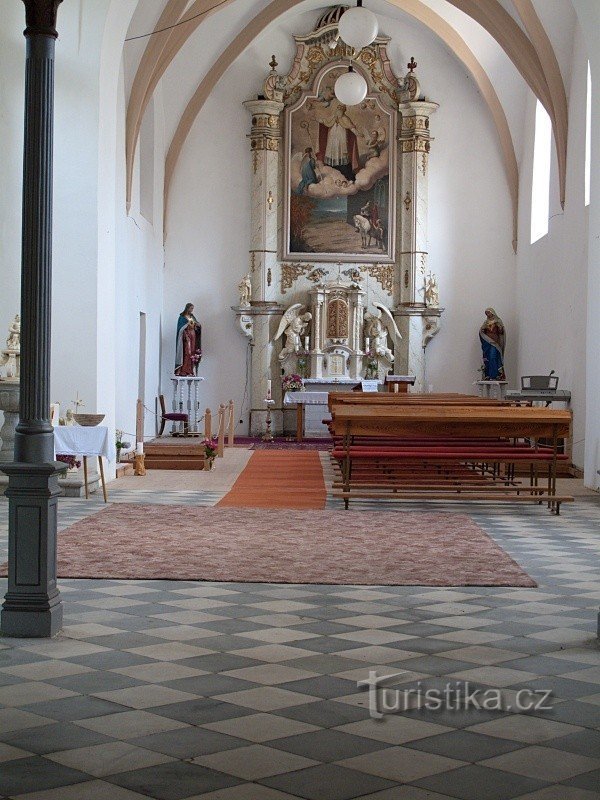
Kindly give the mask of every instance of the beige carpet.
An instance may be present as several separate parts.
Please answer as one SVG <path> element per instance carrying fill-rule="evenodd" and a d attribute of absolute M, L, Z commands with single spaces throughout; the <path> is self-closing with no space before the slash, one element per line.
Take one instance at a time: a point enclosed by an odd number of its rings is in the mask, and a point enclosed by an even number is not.
<path fill-rule="evenodd" d="M 116 504 L 60 532 L 58 546 L 58 576 L 66 578 L 151 579 L 338 584 L 457 586 L 465 585 L 534 587 L 536 582 L 467 515 L 449 513 L 332 511 L 328 510 L 289 510 Z"/>

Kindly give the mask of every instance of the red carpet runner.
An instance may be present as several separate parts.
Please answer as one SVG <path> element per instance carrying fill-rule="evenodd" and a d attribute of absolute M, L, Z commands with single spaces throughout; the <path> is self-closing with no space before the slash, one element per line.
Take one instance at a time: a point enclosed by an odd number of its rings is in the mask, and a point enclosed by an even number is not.
<path fill-rule="evenodd" d="M 237 507 L 287 509 L 325 509 L 326 491 L 320 459 L 318 451 L 257 450 L 253 453 L 248 463 L 229 492 L 217 505 L 221 507 Z"/>

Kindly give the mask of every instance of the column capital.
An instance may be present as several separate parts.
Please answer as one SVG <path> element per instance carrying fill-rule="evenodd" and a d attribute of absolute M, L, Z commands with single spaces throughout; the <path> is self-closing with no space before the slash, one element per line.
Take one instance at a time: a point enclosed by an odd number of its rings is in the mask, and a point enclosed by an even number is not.
<path fill-rule="evenodd" d="M 26 10 L 26 28 L 24 32 L 24 36 L 43 35 L 50 36 L 54 38 L 59 37 L 56 28 L 57 15 L 58 7 L 63 0 L 23 0 Z"/>

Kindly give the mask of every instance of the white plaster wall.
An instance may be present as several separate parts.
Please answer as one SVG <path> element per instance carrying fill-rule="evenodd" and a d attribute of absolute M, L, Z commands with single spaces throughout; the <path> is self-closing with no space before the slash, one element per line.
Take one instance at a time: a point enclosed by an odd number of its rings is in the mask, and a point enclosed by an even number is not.
<path fill-rule="evenodd" d="M 560 387 L 571 389 L 573 394 L 572 406 L 574 414 L 574 464 L 583 468 L 586 409 L 586 365 L 584 356 L 586 335 L 587 297 L 588 213 L 584 206 L 584 170 L 587 61 L 585 44 L 579 28 L 575 32 L 572 44 L 574 59 L 570 69 L 569 104 L 569 131 L 566 200 L 564 213 L 560 207 L 555 151 L 552 157 L 549 233 L 530 245 L 531 203 L 531 190 L 534 140 L 535 98 L 530 96 L 524 150 L 521 161 L 519 248 L 517 260 L 517 301 L 520 324 L 518 346 L 518 374 L 548 374 L 553 368 L 560 377 Z"/>
<path fill-rule="evenodd" d="M 600 28 L 600 4 L 595 0 L 572 0 L 583 32 L 591 65 L 593 96 L 592 101 L 592 144 L 591 201 L 588 211 L 589 232 L 588 237 L 587 315 L 587 333 L 585 349 L 581 348 L 581 359 L 586 359 L 586 403 L 587 407 L 585 437 L 586 441 L 585 458 L 585 482 L 587 486 L 600 488 L 600 385 L 600 374 L 598 352 L 598 343 L 600 339 L 600 315 L 597 310 L 600 294 L 600 163 L 598 157 L 600 149 L 600 46 L 597 33 Z"/>
<path fill-rule="evenodd" d="M 441 333 L 428 347 L 428 380 L 436 390 L 469 391 L 481 361 L 478 332 L 486 306 L 493 305 L 502 316 L 510 333 L 507 360 L 509 374 L 515 375 L 516 356 L 515 259 L 511 244 L 511 210 L 495 128 L 473 83 L 446 49 L 418 23 L 386 19 L 384 32 L 392 37 L 390 56 L 398 74 L 404 74 L 410 55 L 421 53 L 419 71 L 426 96 L 442 104 L 431 123 L 434 140 L 430 162 L 430 267 L 439 277 L 442 304 L 447 308 Z M 231 397 L 238 405 L 244 395 L 246 341 L 236 329 L 231 306 L 237 303 L 237 285 L 248 266 L 251 161 L 246 137 L 251 122 L 240 104 L 260 91 L 270 53 L 290 53 L 289 31 L 304 32 L 318 16 L 302 14 L 302 25 L 289 20 L 273 24 L 241 55 L 218 84 L 195 123 L 184 148 L 172 183 L 167 225 L 162 384 L 172 372 L 175 322 L 185 302 L 195 302 L 203 328 L 203 359 L 200 372 L 207 378 L 203 401 L 214 410 Z M 289 62 L 279 57 L 281 72 L 289 68 Z"/>
<path fill-rule="evenodd" d="M 117 240 L 115 272 L 116 276 L 114 304 L 115 308 L 115 345 L 116 397 L 115 420 L 116 427 L 125 431 L 132 444 L 134 440 L 138 393 L 140 338 L 140 312 L 146 313 L 147 335 L 146 341 L 145 400 L 150 411 L 145 416 L 145 433 L 148 438 L 154 435 L 156 426 L 153 412 L 159 392 L 160 376 L 161 324 L 163 282 L 163 218 L 162 193 L 164 177 L 164 121 L 162 113 L 162 93 L 159 86 L 149 112 L 153 117 L 155 150 L 152 163 L 140 163 L 140 148 L 138 148 L 134 168 L 132 200 L 129 216 L 125 211 L 125 90 L 122 71 L 119 90 L 119 126 L 117 162 L 116 222 Z M 140 213 L 140 169 L 151 170 L 154 174 L 154 207 L 151 222 Z"/>

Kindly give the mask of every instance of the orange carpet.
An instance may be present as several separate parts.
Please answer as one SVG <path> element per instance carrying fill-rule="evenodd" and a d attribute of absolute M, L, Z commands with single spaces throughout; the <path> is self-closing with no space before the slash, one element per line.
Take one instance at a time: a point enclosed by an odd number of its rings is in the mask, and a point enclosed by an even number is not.
<path fill-rule="evenodd" d="M 326 491 L 321 464 L 318 451 L 257 450 L 253 453 L 248 463 L 229 492 L 217 505 L 221 507 L 240 507 L 284 509 L 325 509 Z"/>

